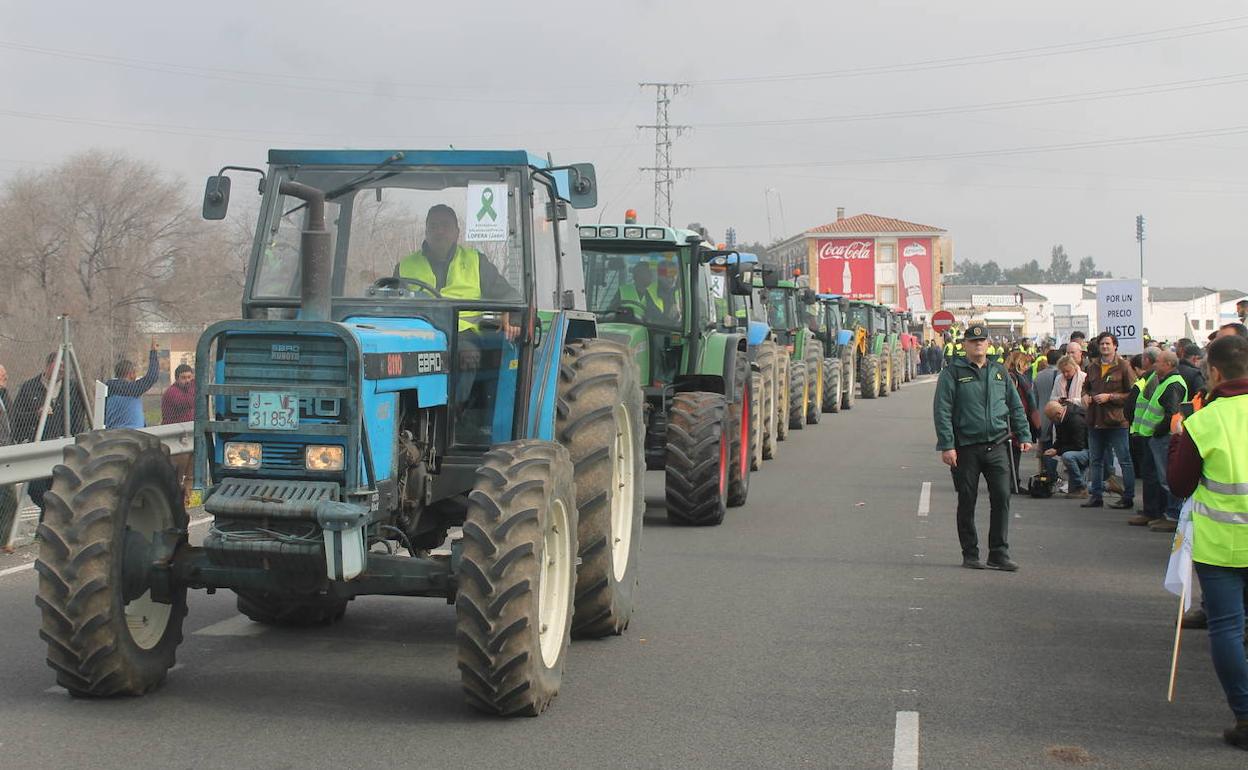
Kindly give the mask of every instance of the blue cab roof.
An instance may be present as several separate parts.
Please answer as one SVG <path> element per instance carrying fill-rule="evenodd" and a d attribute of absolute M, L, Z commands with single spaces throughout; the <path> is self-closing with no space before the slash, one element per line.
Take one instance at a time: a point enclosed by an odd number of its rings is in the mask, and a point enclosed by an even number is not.
<path fill-rule="evenodd" d="M 727 260 L 728 264 L 747 264 L 758 263 L 759 260 L 756 254 L 743 252 L 736 252 L 738 253 L 728 255 Z"/>
<path fill-rule="evenodd" d="M 375 166 L 384 162 L 396 152 L 403 152 L 403 158 L 388 164 L 393 167 L 416 166 L 529 166 L 540 169 L 549 167 L 545 158 L 524 150 L 358 150 L 351 149 L 309 150 L 270 149 L 268 163 L 276 165 L 358 165 Z"/>
<path fill-rule="evenodd" d="M 844 295 L 829 293 L 820 293 L 816 295 L 818 299 L 831 300 L 837 300 L 841 299 Z"/>

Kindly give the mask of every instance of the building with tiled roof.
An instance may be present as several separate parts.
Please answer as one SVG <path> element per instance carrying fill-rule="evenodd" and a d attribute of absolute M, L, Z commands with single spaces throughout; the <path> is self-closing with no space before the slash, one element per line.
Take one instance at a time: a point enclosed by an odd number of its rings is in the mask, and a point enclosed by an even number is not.
<path fill-rule="evenodd" d="M 846 217 L 844 208 L 838 208 L 835 221 L 810 228 L 781 242 L 768 250 L 769 260 L 783 268 L 786 275 L 798 270 L 808 277 L 811 286 L 820 292 L 846 295 L 852 298 L 869 300 L 913 312 L 916 322 L 930 331 L 929 320 L 931 312 L 941 307 L 941 276 L 953 263 L 952 240 L 945 228 L 869 213 Z"/>

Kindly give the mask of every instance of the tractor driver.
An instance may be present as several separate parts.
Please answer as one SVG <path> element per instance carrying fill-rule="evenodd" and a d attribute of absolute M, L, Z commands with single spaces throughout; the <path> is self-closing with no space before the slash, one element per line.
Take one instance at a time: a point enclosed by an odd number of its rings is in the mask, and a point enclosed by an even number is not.
<path fill-rule="evenodd" d="M 628 312 L 641 321 L 659 321 L 663 319 L 665 304 L 658 292 L 658 287 L 654 282 L 653 269 L 648 261 L 640 261 L 632 267 L 632 283 L 620 286 L 617 297 L 613 304 L 614 308 Z"/>
<path fill-rule="evenodd" d="M 457 216 L 450 206 L 438 204 L 430 208 L 426 217 L 425 238 L 419 251 L 408 254 L 399 261 L 395 273 L 397 277 L 414 279 L 434 287 L 443 298 L 469 300 L 492 299 L 514 301 L 520 298 L 493 264 L 475 249 L 459 244 L 460 233 Z M 494 399 L 487 394 L 472 394 L 478 371 L 481 367 L 482 335 L 480 314 L 461 312 L 458 316 L 457 346 L 459 351 L 454 398 L 458 411 L 457 436 L 463 437 L 488 432 L 490 423 L 489 404 Z M 511 322 L 510 313 L 502 313 L 501 334 L 512 344 L 519 338 L 520 328 Z"/>
<path fill-rule="evenodd" d="M 657 265 L 658 284 L 657 293 L 664 309 L 664 316 L 667 320 L 677 322 L 681 321 L 681 303 L 678 295 L 679 289 L 678 280 L 679 274 L 676 264 L 670 259 L 665 259 Z"/>

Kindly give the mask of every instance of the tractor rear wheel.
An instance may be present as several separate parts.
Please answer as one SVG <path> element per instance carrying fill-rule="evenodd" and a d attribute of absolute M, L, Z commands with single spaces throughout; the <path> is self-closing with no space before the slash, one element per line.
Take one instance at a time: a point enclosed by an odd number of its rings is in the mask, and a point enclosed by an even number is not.
<path fill-rule="evenodd" d="M 857 397 L 859 385 L 857 351 L 852 345 L 846 345 L 842 351 L 841 370 L 842 409 L 848 410 L 852 408 Z"/>
<path fill-rule="evenodd" d="M 841 410 L 843 396 L 841 388 L 841 363 L 839 359 L 825 358 L 823 362 L 824 384 L 825 391 L 823 401 L 823 411 L 831 413 L 837 413 Z"/>
<path fill-rule="evenodd" d="M 748 497 L 751 468 L 753 425 L 751 382 L 751 371 L 747 355 L 743 350 L 736 353 L 732 401 L 730 405 L 732 438 L 730 446 L 730 462 L 727 504 L 732 507 L 743 505 Z"/>
<path fill-rule="evenodd" d="M 878 356 L 878 362 L 880 370 L 879 381 L 879 397 L 884 398 L 889 396 L 893 390 L 892 383 L 892 366 L 891 361 L 887 353 Z"/>
<path fill-rule="evenodd" d="M 792 362 L 784 348 L 777 347 L 777 381 L 776 434 L 778 441 L 786 441 L 789 435 L 791 415 Z"/>
<path fill-rule="evenodd" d="M 549 441 L 527 439 L 497 445 L 484 455 L 468 499 L 456 610 L 457 661 L 467 703 L 484 712 L 505 716 L 537 716 L 558 693 L 569 646 L 576 580 L 577 519 L 572 464 L 566 448 Z"/>
<path fill-rule="evenodd" d="M 810 396 L 806 411 L 806 424 L 814 425 L 818 424 L 824 410 L 825 391 L 826 385 L 824 374 L 822 346 L 820 342 L 812 340 L 807 343 L 805 355 L 807 376 L 809 381 Z"/>
<path fill-rule="evenodd" d="M 56 671 L 57 683 L 76 696 L 142 695 L 160 684 L 173 664 L 187 610 L 185 586 L 172 585 L 163 600 L 154 599 L 146 573 L 158 534 L 172 531 L 184 543 L 188 524 L 181 488 L 166 447 L 153 435 L 123 428 L 82 434 L 63 450 L 63 464 L 54 467 L 52 487 L 45 497 L 46 515 L 37 530 L 41 540 L 36 568 L 39 577 L 36 601 L 42 616 L 40 635 L 48 645 L 46 663 Z"/>
<path fill-rule="evenodd" d="M 665 493 L 668 521 L 680 525 L 717 525 L 723 522 L 727 506 L 732 421 L 728 414 L 728 404 L 723 395 L 709 392 L 679 393 L 674 397 L 668 424 Z"/>
<path fill-rule="evenodd" d="M 903 360 L 901 352 L 895 352 L 892 358 L 892 391 L 898 391 L 903 383 L 905 376 L 903 369 Z"/>
<path fill-rule="evenodd" d="M 751 370 L 750 407 L 751 431 L 752 435 L 751 472 L 761 471 L 763 460 L 763 427 L 764 423 L 763 404 L 763 378 L 761 372 Z"/>
<path fill-rule="evenodd" d="M 879 358 L 873 354 L 868 354 L 861 361 L 861 396 L 865 399 L 874 399 L 878 397 L 881 389 L 880 385 L 881 367 Z"/>
<path fill-rule="evenodd" d="M 638 563 L 644 510 L 644 450 L 643 401 L 636 361 L 626 346 L 602 338 L 568 342 L 561 358 L 555 430 L 559 443 L 567 448 L 573 465 L 578 517 L 579 563 L 572 634 L 580 638 L 593 638 L 622 633 L 631 618 L 638 579 Z"/>
<path fill-rule="evenodd" d="M 237 591 L 237 610 L 253 621 L 267 625 L 301 627 L 330 625 L 342 619 L 346 611 L 348 600 L 326 597 L 290 596 L 257 592 Z"/>
<path fill-rule="evenodd" d="M 760 345 L 756 359 L 760 369 L 760 373 L 763 384 L 762 415 L 762 431 L 763 437 L 762 456 L 765 461 L 775 459 L 778 453 L 779 427 L 779 387 L 781 383 L 779 378 L 778 351 L 774 342 L 766 341 Z"/>
<path fill-rule="evenodd" d="M 807 375 L 806 360 L 792 360 L 790 364 L 789 413 L 788 421 L 789 427 L 794 430 L 800 430 L 804 428 L 810 400 L 810 389 Z"/>

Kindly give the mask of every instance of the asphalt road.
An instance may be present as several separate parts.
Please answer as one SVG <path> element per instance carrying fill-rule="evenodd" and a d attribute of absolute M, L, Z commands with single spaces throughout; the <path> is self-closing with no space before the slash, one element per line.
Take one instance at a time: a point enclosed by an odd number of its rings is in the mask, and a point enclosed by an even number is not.
<path fill-rule="evenodd" d="M 574 644 L 561 695 L 541 718 L 502 721 L 479 716 L 462 704 L 454 660 L 453 609 L 437 600 L 368 597 L 353 602 L 343 624 L 302 632 L 266 629 L 237 616 L 231 593 L 193 593 L 178 665 L 162 688 L 145 698 L 87 702 L 67 697 L 44 664 L 31 570 L 9 571 L 34 557 L 23 552 L 0 560 L 0 768 L 221 768 L 510 767 L 545 768 L 903 768 L 916 743 L 919 768 L 1044 768 L 1077 765 L 1108 768 L 1243 767 L 1247 756 L 1220 743 L 1220 731 L 1232 721 L 1211 668 L 1204 631 L 1185 631 L 1176 703 L 1165 701 L 1176 600 L 1160 588 L 1170 539 L 1126 524 L 1121 511 L 1081 511 L 1075 501 L 1015 498 L 1011 538 L 1018 574 L 963 571 L 953 521 L 954 492 L 932 444 L 930 383 L 920 381 L 881 401 L 858 401 L 854 409 L 794 434 L 752 483 L 750 500 L 714 529 L 671 528 L 664 522 L 661 474 L 650 474 L 641 605 L 626 636 Z M 929 514 L 920 516 L 923 482 L 930 482 Z M 982 537 L 986 539 L 986 493 L 981 503 Z"/>

